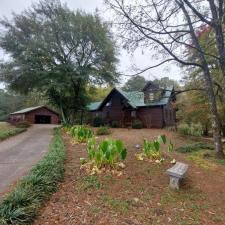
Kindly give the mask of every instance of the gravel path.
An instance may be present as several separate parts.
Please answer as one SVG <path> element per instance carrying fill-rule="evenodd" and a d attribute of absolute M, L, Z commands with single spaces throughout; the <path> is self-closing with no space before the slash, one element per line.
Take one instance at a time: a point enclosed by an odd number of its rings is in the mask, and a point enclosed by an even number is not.
<path fill-rule="evenodd" d="M 34 125 L 27 131 L 18 135 L 10 138 L 4 141 L 0 142 L 0 196 L 7 191 L 10 187 L 12 185 L 20 178 L 28 172 L 43 156 L 47 152 L 49 144 L 51 140 L 53 133 L 52 131 L 55 125 Z"/>

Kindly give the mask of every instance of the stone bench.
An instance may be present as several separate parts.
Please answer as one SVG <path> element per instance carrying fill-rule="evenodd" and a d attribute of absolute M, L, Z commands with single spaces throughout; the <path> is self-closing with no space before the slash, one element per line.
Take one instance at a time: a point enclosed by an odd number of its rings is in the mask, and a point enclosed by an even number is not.
<path fill-rule="evenodd" d="M 185 174 L 186 173 L 188 169 L 188 165 L 180 162 L 176 162 L 176 163 L 173 167 L 169 168 L 166 172 L 170 177 L 170 183 L 169 185 L 171 189 L 179 189 L 179 184 L 181 179 L 184 178 Z"/>

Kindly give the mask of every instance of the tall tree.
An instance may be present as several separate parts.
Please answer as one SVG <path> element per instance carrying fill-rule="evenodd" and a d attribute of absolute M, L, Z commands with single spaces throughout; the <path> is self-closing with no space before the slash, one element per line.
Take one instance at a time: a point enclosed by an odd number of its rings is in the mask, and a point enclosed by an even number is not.
<path fill-rule="evenodd" d="M 120 20 L 117 24 L 121 30 L 119 35 L 124 38 L 125 46 L 134 50 L 139 46 L 158 51 L 158 57 L 162 56 L 164 60 L 157 64 L 149 67 L 149 69 L 167 62 L 174 61 L 178 63 L 191 68 L 195 67 L 201 69 L 203 76 L 205 94 L 207 94 L 208 98 L 214 137 L 215 149 L 218 157 L 224 157 L 221 138 L 221 121 L 218 112 L 217 103 L 214 91 L 211 71 L 207 59 L 208 56 L 215 58 L 220 64 L 222 69 L 222 54 L 218 56 L 206 51 L 204 51 L 198 38 L 197 32 L 201 26 L 209 20 L 213 23 L 218 22 L 213 15 L 214 0 L 204 1 L 174 0 L 175 1 L 163 0 L 142 0 L 138 1 L 118 0 L 105 0 L 108 4 L 116 13 L 116 18 Z M 186 48 L 188 47 L 196 50 L 196 59 L 188 60 Z M 219 3 L 216 7 L 218 8 L 217 12 L 221 13 L 224 4 Z M 207 12 L 209 14 L 203 16 L 203 11 Z M 219 30 L 214 25 L 214 29 L 215 32 Z"/>
<path fill-rule="evenodd" d="M 133 77 L 132 77 L 129 79 L 127 81 L 122 88 L 125 91 L 141 91 L 144 87 L 146 83 L 146 79 L 142 76 L 138 75 Z"/>
<path fill-rule="evenodd" d="M 97 14 L 93 15 L 78 11 L 71 11 L 66 5 L 62 5 L 59 0 L 45 0 L 33 5 L 30 9 L 25 11 L 20 14 L 13 14 L 13 19 L 10 21 L 5 19 L 0 22 L 3 31 L 0 36 L 0 46 L 10 57 L 10 61 L 4 62 L 1 66 L 0 78 L 12 89 L 23 93 L 27 93 L 34 89 L 45 93 L 52 103 L 57 106 L 62 113 L 64 123 L 71 119 L 70 115 L 74 115 L 77 111 L 85 109 L 88 98 L 85 86 L 89 83 L 113 83 L 117 81 L 117 75 L 115 71 L 115 65 L 117 61 L 115 54 L 115 45 L 111 34 L 106 24 L 102 22 L 100 18 Z"/>

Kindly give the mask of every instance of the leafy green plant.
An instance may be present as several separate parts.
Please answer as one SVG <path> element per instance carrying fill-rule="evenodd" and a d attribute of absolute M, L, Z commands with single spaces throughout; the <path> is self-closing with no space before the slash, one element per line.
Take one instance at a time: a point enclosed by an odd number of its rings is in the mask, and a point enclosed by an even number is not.
<path fill-rule="evenodd" d="M 139 129 L 143 128 L 142 122 L 139 120 L 137 119 L 133 121 L 132 124 L 132 128 L 135 129 Z"/>
<path fill-rule="evenodd" d="M 159 135 L 158 138 L 152 141 L 151 141 L 144 139 L 143 148 L 143 153 L 139 154 L 137 154 L 137 158 L 140 160 L 143 160 L 143 157 L 146 156 L 147 158 L 156 159 L 160 159 L 162 155 L 161 146 L 161 144 L 166 144 L 167 142 L 166 136 L 164 135 Z M 173 151 L 174 146 L 173 145 L 171 141 L 170 141 L 167 147 L 168 152 L 169 151 Z"/>
<path fill-rule="evenodd" d="M 182 123 L 184 124 L 180 124 L 178 127 L 178 132 L 185 135 L 200 136 L 202 136 L 204 132 L 204 130 L 201 124 L 188 124 Z"/>
<path fill-rule="evenodd" d="M 106 139 L 102 141 L 99 145 L 96 144 L 96 140 L 93 138 L 88 141 L 87 150 L 89 159 L 94 162 L 94 164 L 97 168 L 101 168 L 105 166 L 107 166 L 114 167 L 115 163 L 119 162 L 121 160 L 125 160 L 125 159 L 127 155 L 127 151 L 122 141 L 120 140 Z"/>
<path fill-rule="evenodd" d="M 88 127 L 82 126 L 74 126 L 70 128 L 70 132 L 73 138 L 74 136 L 75 140 L 79 143 L 82 143 L 87 142 L 88 139 L 93 137 L 93 133 Z"/>
<path fill-rule="evenodd" d="M 106 126 L 102 126 L 98 128 L 96 132 L 97 135 L 107 135 L 111 133 L 110 129 L 108 129 L 110 128 Z"/>
<path fill-rule="evenodd" d="M 38 213 L 38 210 L 45 199 L 49 198 L 50 195 L 57 190 L 58 184 L 63 178 L 64 172 L 64 167 L 65 151 L 63 142 L 60 133 L 60 129 L 54 129 L 54 137 L 49 150 L 48 154 L 31 170 L 29 174 L 20 181 L 11 193 L 8 194 L 5 199 L 0 202 L 0 224 L 8 225 L 11 224 L 18 225 L 22 225 L 31 224 L 35 217 Z"/>
<path fill-rule="evenodd" d="M 177 151 L 181 153 L 188 153 L 198 151 L 202 149 L 205 149 L 214 150 L 214 146 L 211 144 L 200 142 L 196 142 L 198 143 L 191 144 L 177 148 L 176 151 Z"/>

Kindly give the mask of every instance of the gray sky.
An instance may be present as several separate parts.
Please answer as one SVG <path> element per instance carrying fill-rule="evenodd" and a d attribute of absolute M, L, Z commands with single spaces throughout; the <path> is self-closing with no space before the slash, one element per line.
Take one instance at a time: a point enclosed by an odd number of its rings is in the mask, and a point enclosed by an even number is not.
<path fill-rule="evenodd" d="M 151 52 L 147 52 L 147 50 L 144 52 L 138 49 L 132 56 L 125 51 L 121 47 L 119 56 L 120 62 L 117 69 L 124 74 L 133 74 L 134 72 L 130 65 L 135 64 L 137 68 L 143 69 L 143 68 L 157 64 L 157 62 L 151 56 Z M 110 13 L 105 11 L 105 6 L 102 0 L 61 0 L 62 2 L 66 2 L 69 8 L 74 10 L 79 9 L 89 12 L 94 12 L 98 7 L 100 15 L 106 19 L 106 20 L 110 20 Z M 4 16 L 8 18 L 12 18 L 11 17 L 12 12 L 20 13 L 24 9 L 30 6 L 32 2 L 36 2 L 38 0 L 0 0 L 0 15 L 1 19 Z M 161 66 L 144 73 L 143 76 L 149 79 L 158 78 L 166 76 L 179 81 L 182 77 L 181 75 L 181 71 L 176 65 L 171 63 L 164 66 Z M 0 60 L 5 57 L 1 50 L 0 52 Z M 0 83 L 0 88 L 3 87 Z M 124 82 L 127 78 L 122 81 Z"/>

